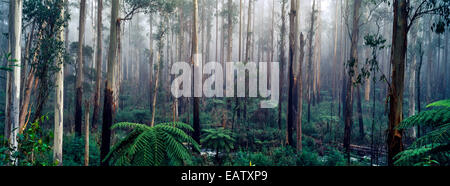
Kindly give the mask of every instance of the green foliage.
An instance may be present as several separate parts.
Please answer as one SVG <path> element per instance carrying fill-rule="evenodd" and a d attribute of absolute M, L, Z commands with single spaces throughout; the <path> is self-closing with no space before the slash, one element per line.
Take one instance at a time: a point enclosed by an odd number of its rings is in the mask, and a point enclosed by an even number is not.
<path fill-rule="evenodd" d="M 18 134 L 17 138 L 18 144 L 17 149 L 10 148 L 8 144 L 8 140 L 2 138 L 2 145 L 0 148 L 1 153 L 0 158 L 0 165 L 13 164 L 12 159 L 17 159 L 17 166 L 50 166 L 55 165 L 52 163 L 50 142 L 53 138 L 53 134 L 46 134 L 39 125 L 49 118 L 46 116 L 42 116 L 30 125 L 22 134 Z M 15 152 L 12 155 L 11 152 Z"/>
<path fill-rule="evenodd" d="M 112 129 L 132 129 L 132 131 L 123 139 L 114 145 L 104 161 L 109 161 L 110 164 L 121 166 L 158 166 L 162 165 L 164 160 L 168 160 L 180 164 L 185 160 L 191 159 L 191 154 L 187 145 L 191 144 L 194 150 L 200 151 L 199 146 L 185 131 L 192 132 L 193 130 L 189 125 L 178 122 L 173 122 L 171 123 L 165 123 L 150 127 L 145 125 L 133 123 L 119 123 L 113 126 Z"/>
<path fill-rule="evenodd" d="M 345 166 L 347 165 L 346 160 L 343 153 L 335 149 L 330 149 L 324 154 L 328 154 L 326 156 L 326 160 L 324 165 L 327 166 Z"/>
<path fill-rule="evenodd" d="M 272 166 L 273 164 L 271 157 L 268 156 L 260 152 L 248 152 L 238 151 L 235 156 L 232 160 L 232 162 L 231 162 L 233 166 L 250 166 L 250 161 L 252 166 Z"/>
<path fill-rule="evenodd" d="M 376 73 L 378 72 L 383 73 L 380 69 L 379 63 L 377 57 L 377 52 L 382 50 L 386 48 L 385 42 L 386 44 L 386 39 L 381 35 L 377 33 L 378 34 L 367 34 L 364 38 L 364 45 L 370 47 L 372 51 L 370 58 L 366 58 L 365 65 L 361 68 L 361 72 L 359 74 L 357 78 L 357 83 L 363 83 L 364 79 L 367 78 L 372 77 L 372 82 L 377 82 L 377 78 Z M 387 77 L 383 74 L 379 77 L 379 81 L 383 81 L 387 82 Z"/>
<path fill-rule="evenodd" d="M 235 140 L 233 136 L 234 134 L 229 130 L 221 128 L 217 128 L 219 129 L 209 129 L 203 130 L 203 133 L 201 141 L 202 147 L 203 147 L 222 152 L 229 152 L 234 148 L 234 144 Z"/>
<path fill-rule="evenodd" d="M 272 155 L 273 163 L 273 165 L 278 166 L 296 166 L 299 161 L 296 160 L 298 160 L 298 156 L 293 148 L 289 146 L 285 147 L 283 147 L 277 148 L 275 149 Z"/>
<path fill-rule="evenodd" d="M 84 166 L 84 146 L 85 144 L 84 137 L 78 137 L 73 134 L 69 134 L 71 135 L 65 135 L 63 141 L 63 165 L 66 166 Z M 99 144 L 95 141 L 94 135 L 90 135 L 89 148 L 89 165 L 94 166 L 99 166 L 100 164 L 100 148 Z"/>
<path fill-rule="evenodd" d="M 318 166 L 322 165 L 322 162 L 320 161 L 318 153 L 315 152 L 311 150 L 307 147 L 305 148 L 304 148 L 297 160 L 297 165 L 302 166 Z"/>
<path fill-rule="evenodd" d="M 69 11 L 66 11 L 64 18 L 61 16 L 64 11 L 65 1 L 45 0 L 23 0 L 23 15 L 24 25 L 28 24 L 32 25 L 33 32 L 36 34 L 35 38 L 32 43 L 28 56 L 24 56 L 25 63 L 29 63 L 30 68 L 35 71 L 34 73 L 37 79 L 39 79 L 37 91 L 36 112 L 33 120 L 40 117 L 40 112 L 43 108 L 55 83 L 54 76 L 59 70 L 59 64 L 62 63 L 65 56 L 65 44 L 59 36 L 69 19 Z"/>
<path fill-rule="evenodd" d="M 425 111 L 406 119 L 400 124 L 399 129 L 405 129 L 418 126 L 430 127 L 432 130 L 419 138 L 406 150 L 400 153 L 396 157 L 395 165 L 417 165 L 421 166 L 430 165 L 449 165 L 450 159 L 450 100 L 443 100 L 431 104 L 426 107 L 432 109 Z"/>
<path fill-rule="evenodd" d="M 119 122 L 123 122 L 127 121 L 135 123 L 149 123 L 151 120 L 151 113 L 149 110 L 135 109 L 130 109 L 126 108 L 128 109 L 121 109 L 116 115 L 116 121 Z"/>
<path fill-rule="evenodd" d="M 0 71 L 12 71 L 14 67 L 15 66 L 19 66 L 16 64 L 9 64 L 6 66 L 0 66 Z M 17 61 L 18 60 L 10 59 L 11 57 L 11 53 L 7 53 L 5 54 L 4 54 L 3 58 L 10 63 L 16 63 Z"/>

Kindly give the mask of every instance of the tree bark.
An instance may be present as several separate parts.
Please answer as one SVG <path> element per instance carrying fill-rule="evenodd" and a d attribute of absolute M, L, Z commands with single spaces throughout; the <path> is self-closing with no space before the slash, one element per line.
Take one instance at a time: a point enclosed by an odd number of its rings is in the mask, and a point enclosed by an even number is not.
<path fill-rule="evenodd" d="M 297 89 L 298 87 L 297 94 L 298 103 L 297 106 L 297 152 L 302 152 L 302 125 L 303 97 L 303 73 L 302 68 L 304 56 L 304 50 L 305 42 L 303 34 L 301 32 L 300 37 L 300 52 L 298 60 L 299 60 L 297 76 Z"/>
<path fill-rule="evenodd" d="M 228 21 L 227 19 L 228 27 L 228 32 L 227 40 L 228 38 L 227 55 L 227 62 L 231 62 L 232 61 L 232 57 L 233 37 L 233 4 L 232 0 L 228 0 Z M 229 112 L 231 109 L 231 99 L 227 99 L 227 106 Z M 227 128 L 228 121 L 223 124 L 225 124 L 224 128 Z"/>
<path fill-rule="evenodd" d="M 284 73 L 285 53 L 285 37 L 286 27 L 285 18 L 286 0 L 282 0 L 281 15 L 281 19 L 282 23 L 280 37 L 280 57 L 279 55 L 281 74 L 280 72 L 279 89 L 279 94 L 280 92 L 278 107 L 278 127 L 280 131 L 282 128 L 282 115 L 283 95 L 283 89 Z M 251 19 L 249 15 L 249 25 L 251 25 Z M 248 43 L 247 48 L 249 48 L 249 44 Z M 249 51 L 249 49 L 247 49 L 247 54 Z M 246 58 L 247 61 L 250 58 Z M 249 10 L 250 12 L 250 7 Z"/>
<path fill-rule="evenodd" d="M 157 54 L 157 60 L 156 69 L 154 91 L 152 101 L 152 114 L 151 127 L 154 127 L 155 123 L 156 109 L 157 93 L 159 86 L 160 68 L 160 64 L 162 63 L 161 58 L 162 48 L 159 48 Z M 162 22 L 161 24 L 163 24 Z"/>
<path fill-rule="evenodd" d="M 387 142 L 388 146 L 388 165 L 394 165 L 394 156 L 403 150 L 402 135 L 403 137 L 402 131 L 397 129 L 398 124 L 403 120 L 402 116 L 404 83 L 405 65 L 405 61 L 407 45 L 407 35 L 408 5 L 406 0 L 394 0 L 393 6 L 394 10 L 393 35 L 392 38 L 391 59 L 392 71 L 392 80 L 389 97 L 389 121 Z"/>
<path fill-rule="evenodd" d="M 85 143 L 84 150 L 85 150 L 84 157 L 84 166 L 89 166 L 89 138 L 90 132 L 89 127 L 90 129 L 89 122 L 89 112 L 90 108 L 89 103 L 87 100 L 85 103 L 85 134 L 84 139 Z"/>
<path fill-rule="evenodd" d="M 9 111 L 8 115 L 10 124 L 10 134 L 9 138 L 10 142 L 10 147 L 16 149 L 18 144 L 16 138 L 18 133 L 19 123 L 19 117 L 20 95 L 20 77 L 21 69 L 20 65 L 21 57 L 21 52 L 22 14 L 22 10 L 23 0 L 10 0 L 9 15 L 9 51 L 11 52 L 10 61 L 11 65 L 15 64 L 11 72 L 9 72 L 10 76 L 9 80 L 10 82 L 9 96 L 10 102 Z M 13 158 L 13 163 L 16 164 L 18 160 Z M 18 65 L 15 63 L 19 63 Z M 12 152 L 13 154 L 15 150 Z"/>
<path fill-rule="evenodd" d="M 83 88 L 83 50 L 84 42 L 85 28 L 86 0 L 81 0 L 80 5 L 79 31 L 78 46 L 77 68 L 76 90 L 76 97 L 75 118 L 75 132 L 77 136 L 81 136 L 82 128 L 82 110 Z"/>
<path fill-rule="evenodd" d="M 56 101 L 54 109 L 55 109 L 54 124 L 54 134 L 53 157 L 53 161 L 57 163 L 58 166 L 62 166 L 63 162 L 63 131 L 64 97 L 64 57 L 62 53 L 58 53 L 58 61 L 57 65 L 59 69 L 56 73 L 55 85 L 56 93 Z M 64 27 L 61 27 L 58 32 L 58 39 L 63 43 L 65 38 L 64 35 Z M 61 12 L 60 19 L 64 19 L 66 9 L 62 8 Z"/>
<path fill-rule="evenodd" d="M 98 0 L 97 15 L 97 33 L 96 60 L 96 85 L 94 99 L 94 106 L 92 118 L 92 124 L 91 124 L 94 129 L 97 129 L 97 122 L 99 113 L 100 101 L 101 82 L 102 80 L 102 48 L 102 29 L 103 27 L 102 20 L 103 0 Z"/>
<path fill-rule="evenodd" d="M 348 67 L 348 71 L 349 77 L 347 77 L 346 90 L 345 99 L 344 120 L 345 125 L 344 136 L 344 141 L 343 145 L 346 153 L 347 163 L 350 164 L 350 148 L 351 134 L 353 122 L 353 93 L 355 77 L 354 76 L 357 69 L 358 59 L 358 53 L 357 48 L 359 37 L 359 12 L 361 5 L 361 0 L 354 0 L 353 11 L 353 24 L 351 36 L 351 55 Z"/>
<path fill-rule="evenodd" d="M 315 0 L 313 1 L 312 10 L 310 23 L 310 27 L 308 33 L 308 49 L 309 47 L 308 59 L 307 68 L 309 73 L 307 75 L 307 99 L 308 103 L 307 112 L 307 116 L 308 124 L 311 120 L 311 110 L 312 92 L 313 76 L 312 78 L 313 66 L 312 68 L 314 50 L 313 47 L 313 40 L 315 32 L 314 26 L 315 24 L 316 2 Z M 280 86 L 281 88 L 281 83 Z"/>
<path fill-rule="evenodd" d="M 332 84 L 332 105 L 334 101 L 334 100 L 337 96 L 337 71 L 338 73 L 337 66 L 337 52 L 338 34 L 338 1 L 336 0 L 335 9 L 335 23 L 334 28 L 335 26 L 334 37 L 334 41 L 333 60 L 333 69 L 335 70 L 332 70 L 333 75 Z"/>
<path fill-rule="evenodd" d="M 296 53 L 297 37 L 296 39 L 297 33 L 298 23 L 297 14 L 298 0 L 291 0 L 290 7 L 290 12 L 289 14 L 290 18 L 289 49 L 289 86 L 288 104 L 287 119 L 288 117 L 287 124 L 287 144 L 291 146 L 291 147 L 295 147 L 294 141 L 292 135 L 293 135 L 293 131 L 295 116 L 295 106 L 294 108 L 295 103 L 293 99 L 295 89 L 294 88 L 295 83 L 294 76 L 294 61 Z"/>
<path fill-rule="evenodd" d="M 109 152 L 110 148 L 111 128 L 113 121 L 113 117 L 116 107 L 113 101 L 114 88 L 115 82 L 115 70 L 117 62 L 117 38 L 118 28 L 120 28 L 120 20 L 118 20 L 119 8 L 119 0 L 112 0 L 111 8 L 110 35 L 110 39 L 108 55 L 108 60 L 107 79 L 105 89 L 105 97 L 103 113 L 102 135 L 101 152 L 101 166 L 108 166 L 108 161 L 104 159 Z"/>
<path fill-rule="evenodd" d="M 196 55 L 198 54 L 198 48 L 197 29 L 198 29 L 197 25 L 198 19 L 197 21 L 198 15 L 198 0 L 193 0 L 194 6 L 193 16 L 192 45 L 191 61 L 195 71 L 196 66 L 198 66 L 195 56 Z M 193 139 L 197 141 L 200 145 L 201 128 L 200 124 L 199 111 L 199 99 L 194 95 L 193 116 L 193 124 L 194 132 Z M 192 72 L 193 77 L 196 72 Z M 194 77 L 192 80 L 194 81 Z M 195 84 L 193 84 L 194 86 L 195 88 Z"/>
<path fill-rule="evenodd" d="M 357 107 L 358 115 L 359 133 L 359 137 L 361 142 L 363 142 L 364 138 L 365 138 L 365 134 L 363 118 L 362 100 L 361 95 L 361 86 L 359 85 L 358 84 L 356 93 L 357 95 Z"/>

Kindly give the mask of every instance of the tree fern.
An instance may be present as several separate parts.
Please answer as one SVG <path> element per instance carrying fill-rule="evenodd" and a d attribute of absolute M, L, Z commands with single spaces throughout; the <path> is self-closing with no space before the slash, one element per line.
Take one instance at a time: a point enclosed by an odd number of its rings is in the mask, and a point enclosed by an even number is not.
<path fill-rule="evenodd" d="M 235 140 L 233 137 L 233 133 L 229 130 L 223 129 L 224 128 L 221 128 L 217 129 L 209 129 L 203 130 L 203 135 L 201 141 L 202 146 L 206 148 L 208 148 L 212 150 L 216 150 L 217 152 L 222 151 L 228 152 L 232 150 L 234 148 L 234 144 Z"/>
<path fill-rule="evenodd" d="M 104 161 L 109 161 L 111 164 L 119 166 L 161 166 L 165 159 L 181 164 L 183 160 L 190 159 L 191 153 L 187 145 L 190 143 L 195 150 L 199 151 L 199 145 L 185 132 L 191 132 L 194 130 L 189 125 L 179 122 L 165 123 L 150 127 L 142 124 L 130 123 L 125 122 L 123 123 L 119 123 L 113 126 L 112 129 L 132 129 L 132 131 L 123 139 L 113 146 L 110 152 L 107 156 Z"/>
<path fill-rule="evenodd" d="M 396 165 L 448 165 L 450 161 L 450 100 L 442 100 L 428 105 L 427 108 L 432 109 L 420 113 L 406 119 L 400 124 L 399 129 L 405 129 L 417 126 L 426 126 L 431 128 L 432 130 L 412 143 L 410 147 L 396 156 Z"/>

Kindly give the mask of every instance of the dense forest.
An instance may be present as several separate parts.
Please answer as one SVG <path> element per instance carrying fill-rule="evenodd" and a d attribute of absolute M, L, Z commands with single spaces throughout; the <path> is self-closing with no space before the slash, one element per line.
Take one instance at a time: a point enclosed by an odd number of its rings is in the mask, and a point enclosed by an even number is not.
<path fill-rule="evenodd" d="M 278 166 L 450 166 L 450 99 L 449 52 L 450 1 L 446 0 L 10 0 L 0 1 L 0 47 L 0 130 L 4 131 L 0 137 L 0 166 Z"/>

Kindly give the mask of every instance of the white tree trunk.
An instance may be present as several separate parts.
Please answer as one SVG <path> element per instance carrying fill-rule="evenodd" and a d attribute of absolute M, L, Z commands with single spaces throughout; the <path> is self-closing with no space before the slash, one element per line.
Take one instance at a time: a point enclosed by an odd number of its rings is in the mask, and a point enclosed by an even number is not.
<path fill-rule="evenodd" d="M 11 124 L 10 144 L 13 149 L 17 148 L 17 142 L 16 138 L 19 130 L 19 116 L 20 94 L 20 76 L 21 70 L 20 66 L 21 56 L 21 45 L 20 38 L 21 40 L 22 10 L 22 0 L 10 0 L 9 28 L 9 43 L 11 55 L 12 63 L 16 64 L 11 72 L 11 77 L 10 81 L 11 81 L 10 112 L 10 116 L 9 120 Z M 15 162 L 17 161 L 13 159 Z"/>
<path fill-rule="evenodd" d="M 58 163 L 56 164 L 62 167 L 62 156 L 63 134 L 63 115 L 64 107 L 63 109 L 64 101 L 64 58 L 62 52 L 57 55 L 59 60 L 57 65 L 59 70 L 56 74 L 55 86 L 56 92 L 56 101 L 54 109 L 55 109 L 54 124 L 54 138 L 53 157 L 53 161 Z M 64 27 L 61 27 L 58 36 L 60 41 L 64 42 L 65 36 Z M 65 18 L 64 17 L 65 9 L 62 9 L 61 15 L 61 19 Z"/>

